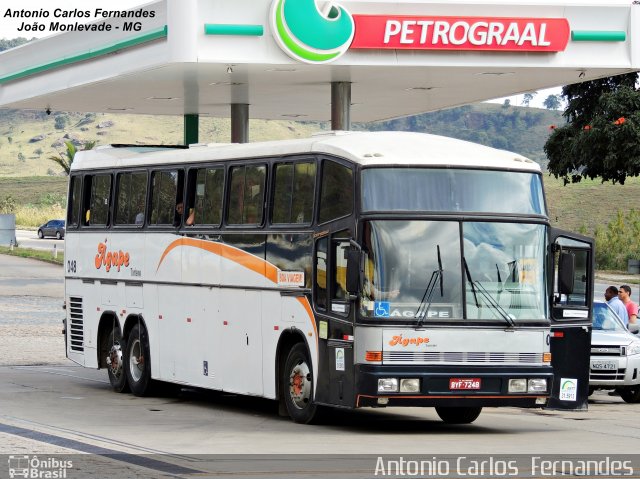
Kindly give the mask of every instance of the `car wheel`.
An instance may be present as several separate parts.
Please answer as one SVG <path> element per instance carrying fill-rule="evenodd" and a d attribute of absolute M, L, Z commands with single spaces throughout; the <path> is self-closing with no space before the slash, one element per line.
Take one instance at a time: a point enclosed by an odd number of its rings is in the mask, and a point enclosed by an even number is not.
<path fill-rule="evenodd" d="M 43 239 L 44 237 L 43 231 L 39 229 L 37 233 L 39 239 Z"/>
<path fill-rule="evenodd" d="M 447 424 L 469 424 L 475 421 L 482 411 L 482 407 L 435 407 L 436 411 L 439 417 Z"/>
<path fill-rule="evenodd" d="M 60 231 L 56 232 L 56 239 L 58 240 L 62 239 L 62 236 L 60 232 L 58 232 Z"/>
<path fill-rule="evenodd" d="M 628 403 L 636 403 L 640 402 L 640 383 L 638 385 L 620 388 L 618 388 L 618 391 L 623 400 Z"/>

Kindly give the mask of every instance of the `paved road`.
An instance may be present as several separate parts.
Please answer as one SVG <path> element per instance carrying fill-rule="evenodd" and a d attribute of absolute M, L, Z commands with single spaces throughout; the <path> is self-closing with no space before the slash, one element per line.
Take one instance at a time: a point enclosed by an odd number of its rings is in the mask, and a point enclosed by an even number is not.
<path fill-rule="evenodd" d="M 58 265 L 54 265 L 39 261 L 3 255 L 0 255 L 0 324 L 51 324 L 55 321 L 58 325 L 63 314 L 61 307 L 63 299 L 64 286 L 63 281 L 63 268 Z"/>
<path fill-rule="evenodd" d="M 503 454 L 636 454 L 640 438 L 640 404 L 626 404 L 619 398 L 598 391 L 593 395 L 588 412 L 568 412 L 487 408 L 473 425 L 449 426 L 442 423 L 432 409 L 367 409 L 355 411 L 332 411 L 323 424 L 316 426 L 300 426 L 278 416 L 275 403 L 268 400 L 188 389 L 183 389 L 180 393 L 148 398 L 112 393 L 105 372 L 81 368 L 64 359 L 52 362 L 40 361 L 36 352 L 27 365 L 2 362 L 0 368 L 0 454 L 41 454 L 89 452 L 94 463 L 82 466 L 85 474 L 102 460 L 107 462 L 93 477 L 217 477 L 221 474 L 232 477 L 373 477 L 374 460 L 369 455 L 386 454 L 396 458 L 413 454 L 425 459 L 442 455 Z M 55 319 L 59 317 L 59 302 L 62 295 L 62 268 L 55 266 L 0 255 L 0 312 L 14 301 L 53 301 Z M 47 322 L 32 309 L 24 316 L 26 321 Z M 126 454 L 115 461 L 104 458 L 117 452 Z M 0 477 L 5 477 L 4 464 L 0 464 Z M 55 348 L 63 348 L 59 334 Z M 216 461 L 202 454 L 218 454 Z M 342 454 L 354 455 L 346 459 L 335 459 Z M 309 460 L 305 454 L 320 454 Z M 236 454 L 253 454 L 249 456 L 228 456 Z M 256 455 L 294 455 L 261 457 Z"/>
<path fill-rule="evenodd" d="M 24 230 L 16 230 L 16 240 L 21 247 L 43 250 L 53 251 L 55 246 L 59 254 L 64 254 L 64 239 L 60 240 L 56 240 L 55 238 L 49 238 L 39 239 L 36 231 Z"/>

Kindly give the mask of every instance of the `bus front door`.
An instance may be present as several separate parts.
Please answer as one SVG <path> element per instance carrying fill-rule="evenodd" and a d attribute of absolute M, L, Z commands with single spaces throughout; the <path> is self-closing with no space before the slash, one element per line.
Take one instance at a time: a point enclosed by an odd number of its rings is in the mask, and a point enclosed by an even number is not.
<path fill-rule="evenodd" d="M 551 409 L 587 410 L 588 405 L 589 377 L 592 319 L 592 311 L 594 276 L 594 241 L 590 238 L 552 228 L 549 255 L 549 292 L 551 324 L 550 347 L 554 377 L 551 394 L 547 407 Z"/>

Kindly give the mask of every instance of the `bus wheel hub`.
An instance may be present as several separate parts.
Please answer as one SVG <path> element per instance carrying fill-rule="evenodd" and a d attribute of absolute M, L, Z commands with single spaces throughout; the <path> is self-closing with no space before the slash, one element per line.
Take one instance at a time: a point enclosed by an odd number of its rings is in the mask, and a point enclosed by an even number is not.
<path fill-rule="evenodd" d="M 122 350 L 119 343 L 116 343 L 112 345 L 107 358 L 107 363 L 109 367 L 111 372 L 114 376 L 118 376 L 121 374 L 123 365 L 122 358 Z"/>
<path fill-rule="evenodd" d="M 307 365 L 304 362 L 294 367 L 290 375 L 290 396 L 292 401 L 295 406 L 301 409 L 305 407 L 309 402 L 311 385 L 310 384 L 311 375 Z"/>

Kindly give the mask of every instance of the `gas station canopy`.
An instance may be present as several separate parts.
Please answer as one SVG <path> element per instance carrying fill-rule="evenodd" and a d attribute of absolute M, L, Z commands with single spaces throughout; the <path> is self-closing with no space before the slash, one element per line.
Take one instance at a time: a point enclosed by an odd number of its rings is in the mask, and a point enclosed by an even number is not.
<path fill-rule="evenodd" d="M 552 2 L 543 0 L 513 1 L 346 0 L 338 2 L 308 0 L 164 0 L 122 12 L 89 7 L 84 11 L 57 9 L 44 18 L 25 18 L 26 24 L 36 22 L 55 34 L 0 54 L 0 107 L 6 108 L 88 112 L 121 112 L 137 114 L 207 115 L 228 118 L 230 104 L 249 105 L 250 117 L 266 119 L 328 120 L 332 113 L 331 85 L 340 82 L 351 85 L 351 118 L 356 121 L 369 121 L 396 117 L 640 70 L 639 6 L 617 0 Z M 81 17 L 99 18 L 90 24 L 81 24 Z"/>

